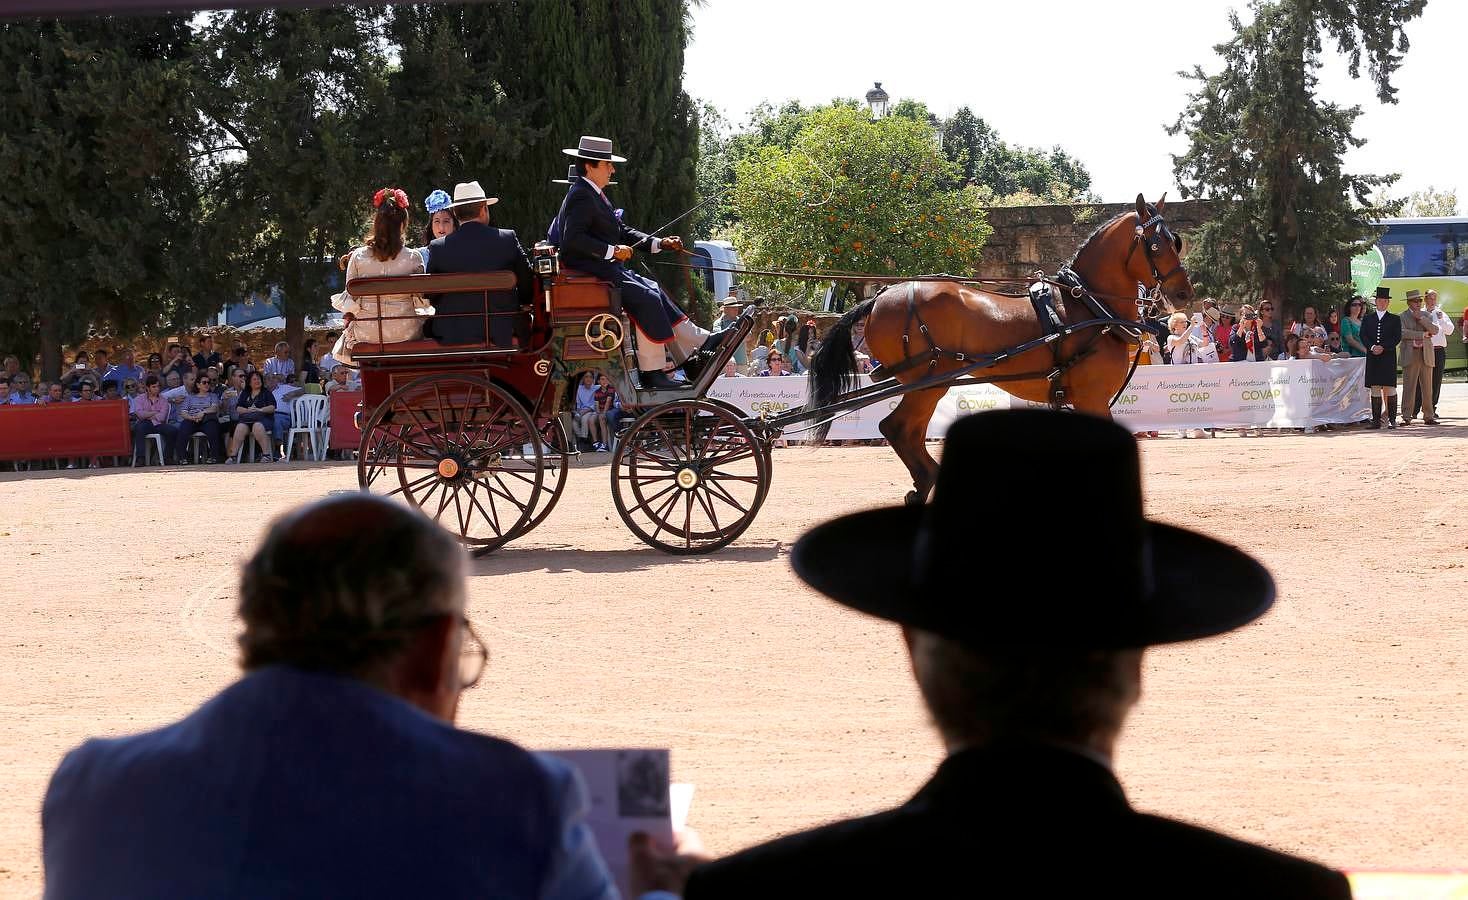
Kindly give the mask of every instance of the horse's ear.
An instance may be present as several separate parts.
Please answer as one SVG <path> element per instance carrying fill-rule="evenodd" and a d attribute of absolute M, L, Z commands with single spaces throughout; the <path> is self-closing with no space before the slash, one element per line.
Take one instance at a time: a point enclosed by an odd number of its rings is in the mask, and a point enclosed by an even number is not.
<path fill-rule="evenodd" d="M 1164 193 L 1155 205 L 1159 215 L 1162 211 L 1165 203 L 1166 193 L 1165 191 Z"/>
<path fill-rule="evenodd" d="M 1145 200 L 1143 194 L 1139 193 L 1136 198 L 1136 213 L 1139 221 L 1145 222 L 1149 217 Z"/>

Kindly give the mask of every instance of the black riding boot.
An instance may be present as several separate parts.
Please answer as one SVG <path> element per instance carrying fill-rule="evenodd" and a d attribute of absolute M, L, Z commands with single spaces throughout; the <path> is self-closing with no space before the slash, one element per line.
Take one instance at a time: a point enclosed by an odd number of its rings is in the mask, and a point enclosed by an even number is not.
<path fill-rule="evenodd" d="M 1370 427 L 1374 429 L 1380 429 L 1381 425 L 1382 411 L 1382 398 L 1378 396 L 1372 396 L 1371 403 L 1372 417 Z"/>
<path fill-rule="evenodd" d="M 1398 409 L 1398 405 L 1396 395 L 1386 397 L 1387 421 L 1387 427 L 1394 430 Z"/>

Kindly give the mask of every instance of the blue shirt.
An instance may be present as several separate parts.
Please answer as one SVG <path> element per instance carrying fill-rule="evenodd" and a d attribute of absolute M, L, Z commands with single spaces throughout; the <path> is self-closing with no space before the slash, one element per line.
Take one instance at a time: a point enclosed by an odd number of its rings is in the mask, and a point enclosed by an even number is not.
<path fill-rule="evenodd" d="M 180 722 L 152 732 L 123 738 L 90 740 L 66 756 L 51 780 L 42 808 L 46 897 L 497 897 L 614 900 L 618 894 L 585 823 L 585 790 L 571 766 L 488 736 L 454 728 L 402 700 L 354 679 L 271 665 L 243 677 Z"/>
<path fill-rule="evenodd" d="M 121 393 L 127 380 L 131 379 L 141 384 L 145 374 L 143 369 L 136 365 L 130 367 L 112 364 L 102 376 L 102 381 L 115 380 Z"/>
<path fill-rule="evenodd" d="M 30 405 L 37 404 L 38 400 L 34 394 L 28 393 L 21 393 L 12 391 L 8 398 L 7 403 L 11 405 Z"/>

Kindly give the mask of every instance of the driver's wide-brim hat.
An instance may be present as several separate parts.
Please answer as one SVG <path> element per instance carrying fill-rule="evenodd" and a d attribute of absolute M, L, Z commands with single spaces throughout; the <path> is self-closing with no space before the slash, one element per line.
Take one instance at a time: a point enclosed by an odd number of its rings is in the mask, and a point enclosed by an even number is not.
<path fill-rule="evenodd" d="M 499 198 L 486 196 L 485 192 L 478 181 L 465 182 L 454 185 L 453 200 L 446 208 L 453 208 L 478 203 L 484 203 L 489 206 L 497 203 Z"/>
<path fill-rule="evenodd" d="M 624 163 L 626 159 L 613 153 L 613 142 L 609 139 L 593 136 L 581 136 L 577 148 L 561 150 L 564 154 L 581 159 L 593 161 L 610 161 L 616 163 Z"/>
<path fill-rule="evenodd" d="M 1134 648 L 1203 638 L 1235 629 L 1265 614 L 1275 598 L 1274 581 L 1262 564 L 1238 548 L 1190 530 L 1146 519 L 1143 513 L 1139 458 L 1135 440 L 1122 426 L 1085 414 L 1030 410 L 1003 410 L 966 416 L 949 429 L 933 498 L 925 505 L 877 509 L 844 516 L 810 529 L 792 548 L 795 573 L 814 588 L 850 608 L 977 647 L 1058 647 L 1089 650 Z"/>

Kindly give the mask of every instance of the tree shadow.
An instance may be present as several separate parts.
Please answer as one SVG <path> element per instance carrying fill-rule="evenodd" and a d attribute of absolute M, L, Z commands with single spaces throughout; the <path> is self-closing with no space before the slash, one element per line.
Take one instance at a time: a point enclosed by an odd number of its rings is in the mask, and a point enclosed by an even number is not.
<path fill-rule="evenodd" d="M 635 572 L 653 569 L 663 570 L 673 566 L 700 565 L 710 560 L 723 561 L 767 562 L 789 552 L 779 540 L 727 547 L 710 553 L 682 556 L 670 554 L 650 547 L 610 550 L 585 550 L 566 545 L 517 549 L 513 547 L 501 549 L 481 558 L 471 560 L 470 577 L 541 572 L 552 574 L 571 572 L 590 574 Z"/>

